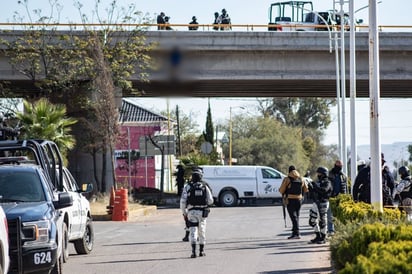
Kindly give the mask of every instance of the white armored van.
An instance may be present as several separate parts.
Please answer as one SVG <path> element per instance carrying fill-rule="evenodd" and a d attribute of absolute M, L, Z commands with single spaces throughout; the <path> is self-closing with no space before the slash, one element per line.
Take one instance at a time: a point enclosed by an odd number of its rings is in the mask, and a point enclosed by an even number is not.
<path fill-rule="evenodd" d="M 265 166 L 208 166 L 202 166 L 204 173 L 203 179 L 209 184 L 216 204 L 218 205 L 227 207 L 236 206 L 240 200 L 270 199 L 274 200 L 281 199 L 281 195 L 279 192 L 279 188 L 283 179 L 286 175 L 273 168 Z"/>

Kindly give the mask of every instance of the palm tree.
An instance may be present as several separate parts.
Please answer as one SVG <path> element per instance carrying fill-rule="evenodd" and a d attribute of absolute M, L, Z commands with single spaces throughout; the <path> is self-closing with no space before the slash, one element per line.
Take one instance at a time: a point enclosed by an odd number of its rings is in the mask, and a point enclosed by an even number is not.
<path fill-rule="evenodd" d="M 50 140 L 56 143 L 60 150 L 65 159 L 68 150 L 73 148 L 75 144 L 75 137 L 70 134 L 71 130 L 71 125 L 75 124 L 77 120 L 72 118 L 66 117 L 66 108 L 64 105 L 56 104 L 52 104 L 45 98 L 43 98 L 32 104 L 24 99 L 24 111 L 16 113 L 17 118 L 22 122 L 22 138 L 29 139 L 41 139 Z"/>

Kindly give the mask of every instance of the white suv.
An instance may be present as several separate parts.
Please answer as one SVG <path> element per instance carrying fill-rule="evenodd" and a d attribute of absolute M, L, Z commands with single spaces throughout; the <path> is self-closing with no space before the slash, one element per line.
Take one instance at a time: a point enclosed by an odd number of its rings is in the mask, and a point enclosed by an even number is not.
<path fill-rule="evenodd" d="M 10 258 L 9 257 L 9 249 L 8 228 L 7 219 L 6 217 L 2 207 L 0 207 L 0 273 L 8 273 L 9 267 Z"/>
<path fill-rule="evenodd" d="M 92 251 L 94 242 L 94 236 L 90 206 L 89 202 L 83 195 L 83 193 L 89 192 L 93 189 L 91 184 L 83 184 L 81 190 L 70 172 L 66 167 L 63 167 L 63 191 L 71 194 L 73 200 L 73 204 L 72 206 L 61 209 L 64 216 L 63 221 L 64 221 L 63 230 L 64 237 L 63 252 L 63 260 L 65 263 L 68 259 L 69 253 L 68 246 L 69 242 L 73 243 L 76 251 L 79 254 L 88 254 Z"/>

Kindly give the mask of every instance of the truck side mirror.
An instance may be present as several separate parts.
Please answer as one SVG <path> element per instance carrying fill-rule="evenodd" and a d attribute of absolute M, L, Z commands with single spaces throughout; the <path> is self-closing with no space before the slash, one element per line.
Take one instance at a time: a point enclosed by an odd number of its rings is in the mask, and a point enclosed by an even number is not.
<path fill-rule="evenodd" d="M 84 183 L 86 184 L 82 184 L 81 192 L 86 193 L 88 193 L 92 191 L 93 189 L 93 185 L 89 183 L 90 184 Z"/>

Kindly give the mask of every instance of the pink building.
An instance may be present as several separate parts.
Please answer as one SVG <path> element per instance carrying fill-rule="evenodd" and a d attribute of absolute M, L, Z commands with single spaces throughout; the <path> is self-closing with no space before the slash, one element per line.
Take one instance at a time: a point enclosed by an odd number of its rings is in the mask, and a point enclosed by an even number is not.
<path fill-rule="evenodd" d="M 115 153 L 116 161 L 115 172 L 117 185 L 120 186 L 134 188 L 147 187 L 160 189 L 160 184 L 161 164 L 158 163 L 161 156 L 153 154 L 153 146 L 149 138 L 159 135 L 172 135 L 173 131 L 170 127 L 173 127 L 166 117 L 143 108 L 136 103 L 139 99 L 129 99 L 123 98 L 121 107 L 119 120 L 121 127 L 121 135 L 116 146 Z M 165 185 L 169 185 L 169 165 L 165 164 L 163 173 Z M 169 157 L 165 157 L 166 161 Z"/>

